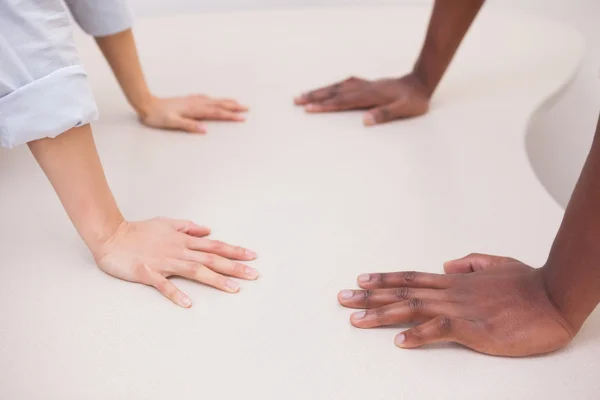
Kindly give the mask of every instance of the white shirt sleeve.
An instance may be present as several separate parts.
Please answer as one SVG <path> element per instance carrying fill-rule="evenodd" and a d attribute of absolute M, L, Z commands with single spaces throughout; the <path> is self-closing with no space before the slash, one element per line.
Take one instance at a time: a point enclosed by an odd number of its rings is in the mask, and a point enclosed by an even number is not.
<path fill-rule="evenodd" d="M 62 0 L 1 0 L 0 5 L 0 145 L 10 148 L 30 141 L 47 137 L 54 137 L 74 127 L 85 125 L 97 118 L 97 110 L 94 98 L 87 79 L 87 75 L 79 59 L 72 37 L 72 25 L 66 8 Z"/>
<path fill-rule="evenodd" d="M 64 0 L 72 14 L 75 20 L 84 31 L 89 34 L 96 37 L 106 36 L 118 33 L 126 30 L 132 27 L 133 21 L 133 16 L 126 0 Z"/>

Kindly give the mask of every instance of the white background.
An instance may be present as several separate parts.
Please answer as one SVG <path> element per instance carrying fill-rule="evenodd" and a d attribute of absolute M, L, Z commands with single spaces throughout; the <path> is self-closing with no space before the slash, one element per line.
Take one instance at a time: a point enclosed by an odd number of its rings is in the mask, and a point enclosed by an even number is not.
<path fill-rule="evenodd" d="M 489 0 L 486 6 L 521 12 L 529 12 L 545 15 L 573 25 L 585 36 L 587 44 L 587 54 L 579 74 L 569 88 L 549 112 L 534 120 L 527 138 L 527 145 L 533 166 L 543 183 L 556 200 L 565 206 L 571 193 L 590 145 L 600 108 L 600 0 Z M 414 3 L 413 4 L 433 3 L 430 0 L 178 0 L 129 0 L 135 13 L 139 16 L 186 12 L 224 11 L 291 8 L 323 6 L 366 6 Z"/>

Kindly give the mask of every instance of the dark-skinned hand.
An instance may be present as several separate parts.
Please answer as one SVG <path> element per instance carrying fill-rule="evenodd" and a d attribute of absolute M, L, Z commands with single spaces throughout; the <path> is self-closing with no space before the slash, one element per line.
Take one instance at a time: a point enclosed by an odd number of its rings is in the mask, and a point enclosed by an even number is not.
<path fill-rule="evenodd" d="M 566 346 L 577 332 L 555 306 L 547 292 L 544 282 L 543 269 L 536 269 L 511 258 L 473 254 L 463 258 L 448 262 L 444 266 L 446 274 L 435 274 L 415 272 L 373 273 L 359 276 L 358 283 L 363 290 L 343 290 L 338 295 L 339 302 L 346 307 L 367 310 L 353 313 L 349 321 L 358 328 L 371 328 L 401 324 L 415 323 L 419 324 L 399 334 L 394 341 L 400 348 L 414 348 L 438 342 L 454 342 L 482 353 L 500 356 L 526 356 L 551 352 Z"/>
<path fill-rule="evenodd" d="M 415 75 L 410 74 L 401 78 L 372 80 L 368 80 L 352 77 L 341 82 L 306 93 L 296 98 L 295 103 L 304 107 L 307 112 L 317 113 L 365 109 L 369 111 L 364 115 L 364 124 L 368 126 L 387 122 L 397 119 L 414 117 L 422 115 L 428 111 L 430 95 L 427 89 Z"/>

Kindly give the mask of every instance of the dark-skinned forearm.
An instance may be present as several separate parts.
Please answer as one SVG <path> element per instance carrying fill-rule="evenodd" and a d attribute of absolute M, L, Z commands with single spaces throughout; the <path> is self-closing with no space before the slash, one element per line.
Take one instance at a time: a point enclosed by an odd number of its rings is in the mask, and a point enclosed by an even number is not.
<path fill-rule="evenodd" d="M 431 96 L 438 85 L 449 65 L 460 44 L 483 4 L 485 0 L 436 0 L 434 6 L 423 47 L 414 68 L 413 72 L 426 88 Z"/>
<path fill-rule="evenodd" d="M 545 280 L 549 294 L 556 305 L 563 313 L 575 329 L 579 329 L 585 320 L 600 302 L 600 119 L 599 119 L 593 143 L 579 179 L 568 205 L 560 228 L 551 250 L 547 264 L 543 269 Z"/>

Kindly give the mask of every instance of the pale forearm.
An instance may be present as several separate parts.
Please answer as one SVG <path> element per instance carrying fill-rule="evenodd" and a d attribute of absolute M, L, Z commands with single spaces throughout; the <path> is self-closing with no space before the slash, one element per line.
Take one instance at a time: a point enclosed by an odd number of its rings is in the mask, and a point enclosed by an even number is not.
<path fill-rule="evenodd" d="M 152 96 L 144 76 L 137 51 L 133 33 L 131 29 L 126 30 L 113 35 L 95 38 L 97 43 L 109 64 L 131 106 L 135 109 L 137 113 L 143 115 L 147 104 L 152 100 Z"/>
<path fill-rule="evenodd" d="M 413 73 L 422 81 L 431 96 L 442 78 L 465 35 L 485 1 L 483 0 L 436 0 L 421 53 L 415 65 Z"/>
<path fill-rule="evenodd" d="M 48 138 L 34 141 L 29 143 L 29 148 L 51 183 L 72 222 L 86 244 L 92 251 L 102 245 L 116 230 L 123 221 L 123 217 L 120 212 L 106 180 L 89 125 L 72 129 L 53 139 Z"/>
<path fill-rule="evenodd" d="M 600 302 L 600 120 L 599 120 L 592 146 L 578 182 L 565 212 L 564 218 L 554 243 L 547 263 L 543 270 L 552 299 L 577 329 Z"/>

